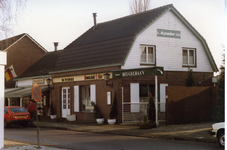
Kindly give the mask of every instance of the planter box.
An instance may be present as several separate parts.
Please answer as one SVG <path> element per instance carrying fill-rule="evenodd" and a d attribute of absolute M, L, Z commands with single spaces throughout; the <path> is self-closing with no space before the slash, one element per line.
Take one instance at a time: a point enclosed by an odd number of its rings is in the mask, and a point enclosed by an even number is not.
<path fill-rule="evenodd" d="M 66 119 L 69 121 L 76 121 L 76 115 L 72 114 L 74 115 L 66 115 Z"/>
<path fill-rule="evenodd" d="M 51 120 L 52 119 L 56 119 L 57 118 L 56 115 L 50 115 Z"/>
<path fill-rule="evenodd" d="M 96 121 L 98 124 L 103 124 L 104 122 L 104 118 L 97 118 Z"/>
<path fill-rule="evenodd" d="M 108 124 L 115 124 L 116 123 L 116 119 L 108 119 Z"/>

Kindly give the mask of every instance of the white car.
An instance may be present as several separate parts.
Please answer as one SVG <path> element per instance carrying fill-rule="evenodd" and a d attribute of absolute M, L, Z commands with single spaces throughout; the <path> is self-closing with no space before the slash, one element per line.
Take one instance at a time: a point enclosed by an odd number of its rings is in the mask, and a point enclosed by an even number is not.
<path fill-rule="evenodd" d="M 209 133 L 218 139 L 218 142 L 221 147 L 224 147 L 225 145 L 225 122 L 219 122 L 221 123 L 216 123 L 212 125 L 212 131 L 211 129 Z"/>

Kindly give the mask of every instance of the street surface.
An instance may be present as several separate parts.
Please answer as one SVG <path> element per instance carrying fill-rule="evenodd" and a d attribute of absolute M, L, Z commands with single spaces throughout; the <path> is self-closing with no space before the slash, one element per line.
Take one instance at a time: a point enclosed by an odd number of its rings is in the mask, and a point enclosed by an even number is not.
<path fill-rule="evenodd" d="M 85 132 L 80 132 L 65 130 L 60 130 L 45 128 L 40 128 L 40 146 L 48 146 L 60 148 L 64 149 L 81 150 L 139 150 L 137 149 L 144 150 L 152 150 L 150 149 L 159 150 L 217 150 L 221 149 L 217 143 L 191 142 L 189 141 L 165 140 L 163 139 L 147 138 L 128 136 L 114 135 L 108 134 L 104 134 Z M 4 135 L 4 139 L 30 143 L 33 145 L 37 145 L 37 128 L 33 128 L 29 127 L 25 128 L 21 127 L 11 127 L 9 128 L 5 128 Z"/>

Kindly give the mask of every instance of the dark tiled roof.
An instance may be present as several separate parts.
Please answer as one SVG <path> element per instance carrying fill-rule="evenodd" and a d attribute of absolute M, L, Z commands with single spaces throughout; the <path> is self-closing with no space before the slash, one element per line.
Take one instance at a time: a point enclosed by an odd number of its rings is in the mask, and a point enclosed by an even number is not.
<path fill-rule="evenodd" d="M 65 48 L 57 63 L 55 67 L 55 71 L 76 69 L 83 68 L 102 66 L 114 65 L 116 64 L 120 65 L 124 63 L 126 57 L 132 45 L 137 34 L 149 25 L 153 21 L 156 19 L 173 5 L 165 5 L 167 6 L 160 7 L 152 10 L 137 14 L 131 15 L 125 17 L 110 21 L 102 23 L 97 24 L 97 28 L 93 31 L 93 27 L 91 28 Z"/>
<path fill-rule="evenodd" d="M 54 70 L 54 67 L 57 61 L 63 50 L 59 50 L 57 51 L 49 52 L 45 54 L 45 55 L 32 65 L 24 72 L 18 77 L 17 76 L 17 80 L 19 78 L 23 78 L 39 76 L 49 75 L 49 71 L 50 72 Z"/>
<path fill-rule="evenodd" d="M 4 40 L 0 41 L 0 50 L 4 50 L 14 43 L 15 42 L 25 35 L 25 33 L 18 35 Z"/>

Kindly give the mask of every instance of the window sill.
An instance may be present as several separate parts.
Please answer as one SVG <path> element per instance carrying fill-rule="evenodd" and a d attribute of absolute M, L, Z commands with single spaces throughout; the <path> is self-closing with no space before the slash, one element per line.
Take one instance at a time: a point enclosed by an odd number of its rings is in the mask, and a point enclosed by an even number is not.
<path fill-rule="evenodd" d="M 182 65 L 182 67 L 189 67 L 196 68 L 196 66 L 194 65 Z"/>
<path fill-rule="evenodd" d="M 156 66 L 156 64 L 154 63 L 140 63 L 141 66 Z"/>

